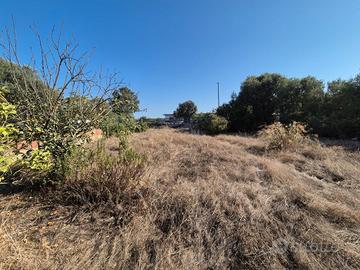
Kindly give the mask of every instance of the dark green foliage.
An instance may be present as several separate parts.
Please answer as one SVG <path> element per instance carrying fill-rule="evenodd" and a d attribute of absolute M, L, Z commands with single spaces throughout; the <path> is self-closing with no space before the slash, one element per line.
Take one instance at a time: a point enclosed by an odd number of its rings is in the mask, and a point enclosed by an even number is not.
<path fill-rule="evenodd" d="M 116 114 L 112 112 L 104 118 L 100 125 L 100 127 L 104 132 L 107 137 L 112 136 L 122 136 L 124 132 L 128 132 L 132 133 L 143 132 L 147 130 L 148 128 L 148 123 L 144 120 L 142 119 L 136 120 L 133 115 L 122 114 L 120 115 Z"/>
<path fill-rule="evenodd" d="M 325 101 L 323 107 L 323 128 L 322 132 L 327 136 L 333 136 L 334 134 L 338 137 L 360 137 L 360 74 L 354 78 L 348 81 L 338 80 L 329 83 L 327 92 L 325 96 Z"/>
<path fill-rule="evenodd" d="M 175 117 L 180 118 L 184 118 L 185 123 L 189 123 L 191 118 L 197 111 L 197 107 L 193 101 L 189 100 L 179 104 L 178 107 L 174 113 Z"/>
<path fill-rule="evenodd" d="M 199 114 L 196 114 L 193 119 L 193 127 L 194 129 L 207 134 L 212 135 L 218 134 L 226 131 L 228 126 L 228 121 L 223 117 L 217 115 L 213 113 L 203 113 Z"/>
<path fill-rule="evenodd" d="M 16 64 L 0 58 L 0 85 L 6 86 L 9 90 L 9 94 L 6 96 L 9 102 L 16 105 L 17 109 L 17 122 L 23 124 L 27 121 L 36 122 L 38 123 L 45 120 L 46 118 L 45 112 L 49 110 L 51 100 L 56 98 L 57 93 L 56 90 L 50 90 L 41 80 L 34 70 L 26 66 L 20 66 Z M 36 117 L 40 115 L 42 117 Z"/>
<path fill-rule="evenodd" d="M 133 115 L 129 115 L 123 114 L 118 116 L 118 132 L 122 133 L 127 132 L 133 133 L 136 132 L 142 132 L 146 130 L 146 125 L 141 121 L 136 120 Z"/>
<path fill-rule="evenodd" d="M 277 74 L 265 74 L 258 77 L 250 77 L 243 83 L 241 92 L 238 97 L 238 102 L 241 108 L 240 109 L 241 113 L 245 117 L 241 120 L 244 121 L 247 129 L 256 130 L 260 126 L 268 124 L 273 121 L 273 114 L 276 112 L 277 98 L 279 90 L 282 88 L 285 82 L 283 77 Z"/>
<path fill-rule="evenodd" d="M 110 100 L 111 112 L 107 116 L 103 118 L 101 123 L 100 128 L 105 132 L 106 136 L 116 136 L 121 137 L 126 136 L 134 132 L 142 132 L 147 129 L 147 125 L 141 120 L 136 120 L 134 116 L 135 112 L 139 111 L 139 101 L 137 95 L 127 87 L 123 87 L 113 92 L 112 99 Z"/>
<path fill-rule="evenodd" d="M 283 77 L 277 74 L 265 74 L 258 77 L 248 77 L 241 87 L 239 95 L 233 94 L 230 102 L 219 107 L 216 113 L 228 119 L 230 123 L 230 129 L 233 131 L 256 131 L 260 126 L 268 124 L 272 122 L 274 118 L 274 114 L 277 110 L 276 106 L 277 104 L 277 96 L 279 91 L 283 86 L 285 81 Z"/>
<path fill-rule="evenodd" d="M 138 111 L 139 111 L 139 101 L 137 95 L 127 87 L 123 87 L 113 92 L 113 96 L 111 100 L 111 104 L 114 112 L 118 114 L 132 114 Z"/>
<path fill-rule="evenodd" d="M 104 118 L 100 126 L 107 136 L 116 136 L 121 137 L 125 135 L 126 136 L 130 133 L 137 132 L 141 132 L 147 130 L 147 125 L 142 121 L 135 119 L 134 114 L 135 112 L 139 111 L 139 101 L 137 95 L 127 87 L 123 87 L 113 92 L 112 98 L 110 101 L 112 112 Z"/>
<path fill-rule="evenodd" d="M 294 121 L 305 123 L 312 131 L 322 136 L 339 137 L 360 137 L 360 76 L 348 81 L 339 80 L 329 83 L 327 92 L 324 91 L 324 86 L 323 82 L 313 77 L 307 77 L 300 79 L 293 78 L 289 79 L 278 74 L 264 74 L 257 77 L 248 77 L 242 85 L 241 90 L 239 94 L 233 94 L 230 102 L 221 106 L 217 110 L 217 114 L 226 118 L 229 122 L 229 127 L 231 131 L 238 131 L 253 132 L 258 130 L 265 125 L 272 124 L 276 119 L 285 124 L 288 124 Z"/>
<path fill-rule="evenodd" d="M 107 137 L 117 134 L 119 121 L 118 119 L 118 115 L 114 113 L 109 113 L 103 120 L 100 124 L 99 127 L 104 133 Z"/>
<path fill-rule="evenodd" d="M 280 120 L 285 123 L 289 123 L 293 121 L 309 122 L 313 118 L 319 118 L 320 116 L 322 103 L 324 98 L 324 86 L 322 82 L 313 77 L 308 77 L 301 79 L 284 79 L 285 83 L 284 83 L 282 88 L 280 88 L 277 96 L 278 104 L 277 104 Z"/>

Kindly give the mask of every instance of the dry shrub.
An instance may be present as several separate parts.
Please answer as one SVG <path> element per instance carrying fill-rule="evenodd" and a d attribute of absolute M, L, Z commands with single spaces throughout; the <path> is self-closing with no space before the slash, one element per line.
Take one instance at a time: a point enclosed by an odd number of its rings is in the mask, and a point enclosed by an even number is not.
<path fill-rule="evenodd" d="M 259 137 L 263 139 L 267 144 L 266 146 L 267 150 L 276 150 L 276 151 L 285 149 L 294 148 L 302 144 L 311 142 L 312 141 L 306 129 L 306 126 L 298 122 L 294 122 L 288 125 L 281 124 L 280 122 L 276 122 L 267 126 L 259 132 Z"/>
<path fill-rule="evenodd" d="M 80 148 L 75 150 L 68 156 L 66 161 L 68 168 L 63 181 L 59 186 L 57 192 L 62 203 L 79 204 L 97 204 L 110 203 L 115 205 L 131 199 L 139 188 L 140 179 L 145 167 L 145 160 L 144 156 L 138 154 L 130 148 L 125 148 L 120 145 L 116 154 L 108 152 L 102 139 L 95 148 Z"/>

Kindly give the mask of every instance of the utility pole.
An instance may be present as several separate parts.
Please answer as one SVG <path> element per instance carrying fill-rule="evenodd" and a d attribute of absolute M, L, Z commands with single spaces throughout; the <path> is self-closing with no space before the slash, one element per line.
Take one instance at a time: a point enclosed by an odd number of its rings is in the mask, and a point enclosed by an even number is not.
<path fill-rule="evenodd" d="M 218 107 L 220 107 L 220 84 L 221 83 L 217 82 L 217 88 L 218 102 Z"/>

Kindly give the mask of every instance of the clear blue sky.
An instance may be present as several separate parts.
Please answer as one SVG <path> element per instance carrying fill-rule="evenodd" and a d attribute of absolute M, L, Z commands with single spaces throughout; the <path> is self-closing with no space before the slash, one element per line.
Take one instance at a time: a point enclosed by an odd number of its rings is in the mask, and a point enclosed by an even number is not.
<path fill-rule="evenodd" d="M 96 48 L 91 62 L 93 68 L 101 67 L 119 71 L 123 80 L 139 94 L 142 108 L 147 108 L 146 116 L 159 116 L 173 111 L 179 102 L 191 99 L 195 101 L 200 111 L 209 111 L 217 106 L 216 82 L 221 81 L 221 102 L 227 101 L 233 91 L 238 91 L 240 83 L 249 75 L 256 75 L 266 72 L 278 72 L 290 77 L 313 75 L 326 82 L 341 77 L 347 79 L 360 72 L 360 0 L 184 0 L 90 0 L 33 1 L 1 0 L 0 5 L 1 12 L 0 23 L 2 27 L 11 25 L 11 15 L 15 20 L 19 40 L 23 45 L 31 44 L 32 36 L 28 26 L 35 25 L 41 33 L 49 33 L 53 25 L 63 25 L 63 31 L 74 35 L 83 50 Z"/>

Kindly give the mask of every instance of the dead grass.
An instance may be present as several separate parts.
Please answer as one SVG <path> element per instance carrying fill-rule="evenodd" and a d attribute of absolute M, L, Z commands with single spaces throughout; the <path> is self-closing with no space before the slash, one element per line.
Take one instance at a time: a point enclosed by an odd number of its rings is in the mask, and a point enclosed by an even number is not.
<path fill-rule="evenodd" d="M 146 155 L 148 160 L 147 167 L 137 181 L 137 186 L 127 193 L 130 197 L 134 196 L 136 204 L 126 209 L 121 202 L 110 207 L 96 208 L 48 204 L 44 200 L 24 194 L 1 196 L 0 201 L 0 269 L 256 269 L 360 269 L 360 153 L 355 151 L 348 152 L 340 146 L 325 147 L 304 145 L 291 152 L 285 151 L 270 153 L 264 151 L 265 142 L 249 137 L 225 136 L 212 137 L 184 134 L 168 129 L 160 129 L 134 135 L 131 143 L 137 151 Z M 118 151 L 116 138 L 107 141 L 107 148 L 112 152 Z"/>

